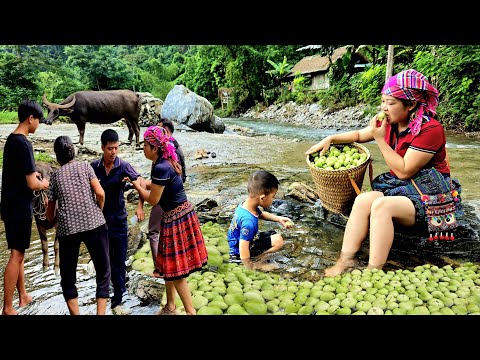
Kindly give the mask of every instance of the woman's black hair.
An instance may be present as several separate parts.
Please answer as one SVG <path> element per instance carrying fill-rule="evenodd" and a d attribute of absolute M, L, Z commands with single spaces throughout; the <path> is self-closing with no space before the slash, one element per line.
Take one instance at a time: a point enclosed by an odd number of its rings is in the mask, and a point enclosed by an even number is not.
<path fill-rule="evenodd" d="M 174 161 L 172 158 L 168 158 L 167 162 L 168 161 L 176 173 L 181 176 L 182 174 L 182 168 L 179 162 L 178 161 Z M 163 156 L 163 152 L 162 148 L 157 146 L 153 145 L 147 141 L 144 142 L 149 146 L 152 151 L 154 147 L 155 149 L 156 147 L 158 154 L 158 155 L 161 159 Z"/>
<path fill-rule="evenodd" d="M 60 136 L 55 139 L 54 145 L 54 150 L 58 163 L 62 166 L 75 158 L 75 148 L 70 137 L 66 136 Z"/>
<path fill-rule="evenodd" d="M 407 107 L 411 105 L 412 105 L 415 100 L 411 100 L 398 98 L 403 104 L 406 108 Z M 414 113 L 415 113 L 418 108 L 420 107 L 421 103 L 418 101 L 416 101 L 416 104 L 414 108 L 410 110 L 408 115 L 409 117 Z"/>

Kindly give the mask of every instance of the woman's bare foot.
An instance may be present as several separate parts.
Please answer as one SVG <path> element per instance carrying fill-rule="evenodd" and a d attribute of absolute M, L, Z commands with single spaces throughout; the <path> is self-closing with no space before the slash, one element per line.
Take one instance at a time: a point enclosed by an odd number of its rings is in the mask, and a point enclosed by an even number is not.
<path fill-rule="evenodd" d="M 324 275 L 327 277 L 333 277 L 342 273 L 349 269 L 353 268 L 356 264 L 355 260 L 351 259 L 353 260 L 344 260 L 342 261 L 338 260 L 335 265 L 325 269 Z"/>
<path fill-rule="evenodd" d="M 383 268 L 384 264 L 374 265 L 369 263 L 367 267 L 367 269 L 376 269 L 381 270 Z"/>
<path fill-rule="evenodd" d="M 20 295 L 19 298 L 19 306 L 22 307 L 26 306 L 27 305 L 32 302 L 33 299 L 32 298 L 27 292 L 25 295 Z"/>

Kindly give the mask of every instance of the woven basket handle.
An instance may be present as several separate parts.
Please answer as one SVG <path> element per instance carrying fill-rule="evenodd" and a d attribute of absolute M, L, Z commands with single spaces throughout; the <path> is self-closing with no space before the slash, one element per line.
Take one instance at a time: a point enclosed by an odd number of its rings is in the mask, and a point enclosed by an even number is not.
<path fill-rule="evenodd" d="M 361 193 L 361 189 L 358 187 L 351 174 L 349 174 L 349 179 L 357 195 L 357 196 Z M 369 164 L 369 174 L 370 186 L 372 183 L 373 173 L 373 169 L 372 162 L 370 159 Z"/>

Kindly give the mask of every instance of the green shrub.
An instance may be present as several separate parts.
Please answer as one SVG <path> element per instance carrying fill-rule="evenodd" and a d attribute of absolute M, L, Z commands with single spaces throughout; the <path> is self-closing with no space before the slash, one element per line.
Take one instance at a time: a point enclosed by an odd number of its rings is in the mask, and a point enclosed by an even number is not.
<path fill-rule="evenodd" d="M 0 114 L 0 124 L 13 124 L 18 123 L 18 115 L 16 111 L 1 111 Z"/>

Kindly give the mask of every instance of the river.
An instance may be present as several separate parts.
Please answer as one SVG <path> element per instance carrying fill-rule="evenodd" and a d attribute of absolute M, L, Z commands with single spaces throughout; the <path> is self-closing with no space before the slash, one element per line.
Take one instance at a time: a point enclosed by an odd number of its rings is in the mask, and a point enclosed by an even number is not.
<path fill-rule="evenodd" d="M 304 152 L 313 144 L 325 136 L 338 130 L 308 129 L 271 121 L 224 118 L 227 125 L 236 125 L 252 129 L 256 136 L 242 136 L 230 131 L 223 134 L 198 133 L 176 131 L 174 135 L 182 146 L 186 159 L 188 180 L 185 185 L 188 199 L 194 204 L 208 197 L 215 200 L 224 208 L 232 208 L 246 196 L 246 181 L 250 173 L 258 169 L 267 169 L 279 178 L 281 185 L 278 197 L 282 199 L 290 183 L 296 181 L 315 186 L 306 165 Z M 318 279 L 323 269 L 334 261 L 341 247 L 343 228 L 318 218 L 316 206 L 291 202 L 283 203 L 279 200 L 273 207 L 275 211 L 292 217 L 297 226 L 284 234 L 286 245 L 275 257 L 280 266 L 279 273 L 286 277 L 295 278 Z M 25 257 L 26 287 L 35 300 L 30 306 L 20 309 L 20 314 L 68 314 L 58 280 L 53 271 L 53 231 L 49 231 L 50 270 L 42 272 L 40 239 L 33 224 L 31 246 Z M 447 146 L 453 174 L 463 185 L 463 200 L 477 211 L 480 207 L 480 189 L 477 157 L 480 141 L 449 133 Z M 88 272 L 88 256 L 80 256 L 78 271 L 79 303 L 82 314 L 95 314 L 94 292 L 94 278 Z M 49 151 L 49 145 L 58 135 L 69 135 L 74 141 L 78 141 L 78 133 L 74 124 L 60 123 L 51 126 L 41 125 L 35 134 L 29 136 L 37 151 Z M 437 253 L 432 257 L 392 252 L 390 266 L 406 267 L 413 266 L 429 261 L 439 263 L 444 260 Z M 141 151 L 129 145 L 121 145 L 120 156 L 131 163 L 142 175 L 149 175 L 150 164 Z M 100 134 L 108 125 L 86 124 L 84 148 L 91 152 L 100 151 Z M 158 304 L 143 305 L 134 295 L 128 294 L 125 298 L 125 306 L 135 315 L 152 315 L 158 308 Z M 374 160 L 374 176 L 388 170 L 374 143 L 366 144 Z M 3 222 L 0 222 L 0 271 L 2 275 L 9 256 L 4 235 Z M 203 148 L 217 156 L 198 160 L 194 159 L 195 150 Z M 475 246 L 473 253 L 457 254 L 454 261 L 468 261 L 480 253 Z M 16 125 L 0 125 L 0 140 L 4 140 Z M 125 126 L 113 127 L 118 131 L 121 140 L 126 140 L 129 132 Z M 278 224 L 263 222 L 262 229 L 273 228 Z M 0 301 L 3 301 L 3 276 L 0 280 Z M 133 213 L 134 205 L 128 204 L 129 213 Z"/>

